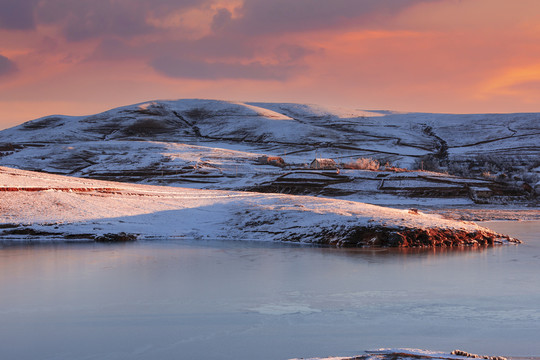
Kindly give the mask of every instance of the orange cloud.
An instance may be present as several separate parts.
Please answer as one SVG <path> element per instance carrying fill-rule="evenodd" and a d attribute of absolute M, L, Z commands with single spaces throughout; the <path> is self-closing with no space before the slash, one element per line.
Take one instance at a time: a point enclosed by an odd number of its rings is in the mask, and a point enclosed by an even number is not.
<path fill-rule="evenodd" d="M 482 98 L 488 98 L 494 96 L 509 96 L 522 98 L 526 101 L 537 101 L 539 93 L 538 85 L 540 82 L 540 64 L 532 64 L 534 65 L 506 69 L 496 76 L 490 79 L 484 84 L 481 87 L 479 95 Z"/>

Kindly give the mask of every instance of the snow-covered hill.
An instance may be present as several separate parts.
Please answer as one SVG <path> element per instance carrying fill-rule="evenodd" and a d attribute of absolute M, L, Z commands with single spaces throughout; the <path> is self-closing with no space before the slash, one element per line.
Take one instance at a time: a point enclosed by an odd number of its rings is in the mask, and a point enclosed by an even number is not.
<path fill-rule="evenodd" d="M 242 103 L 212 100 L 180 100 L 176 101 L 156 101 L 118 108 L 95 115 L 78 117 L 60 116 L 50 116 L 28 122 L 19 126 L 0 132 L 0 142 L 31 145 L 112 140 L 146 140 L 181 143 L 226 141 L 260 149 L 265 144 L 277 146 L 281 144 L 304 153 L 318 149 L 323 157 L 373 155 L 401 162 L 401 166 L 409 165 L 414 158 L 431 153 L 441 152 L 441 146 L 446 145 L 449 156 L 475 156 L 482 153 L 507 155 L 519 153 L 523 158 L 539 155 L 538 140 L 540 136 L 540 114 L 503 114 L 465 115 L 348 111 L 341 109 L 326 109 L 316 106 L 293 104 L 253 103 Z"/>
<path fill-rule="evenodd" d="M 458 115 L 349 110 L 297 104 L 243 103 L 212 100 L 178 100 L 174 101 L 155 101 L 117 108 L 97 115 L 74 117 L 56 115 L 42 118 L 0 132 L 0 165 L 90 178 L 215 189 L 258 190 L 265 187 L 275 189 L 275 184 L 289 171 L 303 170 L 314 158 L 332 158 L 338 163 L 354 162 L 357 158 L 370 158 L 398 167 L 440 170 L 466 177 L 479 177 L 484 174 L 484 181 L 491 182 L 490 191 L 501 192 L 502 187 L 493 183 L 502 181 L 514 189 L 511 195 L 528 199 L 539 179 L 540 165 L 540 114 L 512 114 Z M 365 201 L 367 197 L 357 196 L 361 191 L 374 199 L 373 192 L 367 192 L 357 172 L 342 173 L 348 184 L 345 191 L 307 187 L 300 189 L 308 192 Z M 469 187 L 464 186 L 457 192 L 440 193 L 440 183 L 422 179 L 417 175 L 421 190 L 426 196 L 462 197 L 461 204 L 471 204 Z M 287 165 L 284 169 L 258 164 L 257 159 L 264 154 L 280 156 Z M 375 186 L 376 194 L 393 192 L 379 183 Z M 378 203 L 389 203 L 386 196 Z"/>
<path fill-rule="evenodd" d="M 428 246 L 486 245 L 516 241 L 474 224 L 450 220 L 416 211 L 398 210 L 355 202 L 304 196 L 204 190 L 129 184 L 76 178 L 0 167 L 0 240 L 39 240 L 94 239 L 107 233 L 130 233 L 142 238 L 154 237 L 302 242 L 346 246 L 394 246 L 407 247 Z"/>

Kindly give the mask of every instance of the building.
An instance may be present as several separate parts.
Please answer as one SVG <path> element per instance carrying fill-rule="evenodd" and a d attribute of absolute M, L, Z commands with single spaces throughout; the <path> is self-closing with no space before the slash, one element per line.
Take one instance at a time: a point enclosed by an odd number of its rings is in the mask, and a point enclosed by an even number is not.
<path fill-rule="evenodd" d="M 337 165 L 335 161 L 331 159 L 327 159 L 319 158 L 321 159 L 316 159 L 311 162 L 310 167 L 312 169 L 331 170 L 335 170 L 337 169 Z"/>

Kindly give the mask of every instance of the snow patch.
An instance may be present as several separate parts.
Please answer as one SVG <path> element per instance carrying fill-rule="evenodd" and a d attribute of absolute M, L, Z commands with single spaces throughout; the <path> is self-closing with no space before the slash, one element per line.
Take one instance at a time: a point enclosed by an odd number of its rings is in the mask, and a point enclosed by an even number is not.
<path fill-rule="evenodd" d="M 306 315 L 314 313 L 318 313 L 322 310 L 312 308 L 307 305 L 301 304 L 269 304 L 254 308 L 248 310 L 259 313 L 263 315 L 284 315 L 297 314 Z"/>

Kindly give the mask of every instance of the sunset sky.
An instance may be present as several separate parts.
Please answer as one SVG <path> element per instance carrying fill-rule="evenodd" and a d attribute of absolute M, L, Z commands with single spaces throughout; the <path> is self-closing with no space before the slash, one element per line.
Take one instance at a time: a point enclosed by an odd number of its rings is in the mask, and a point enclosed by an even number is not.
<path fill-rule="evenodd" d="M 389 109 L 407 111 L 468 113 L 489 112 L 540 112 L 540 1 L 536 0 L 0 0 L 0 129 L 48 114 L 84 115 L 103 111 L 113 107 L 155 99 L 206 98 L 243 101 L 288 102 L 313 103 L 363 109 Z"/>

